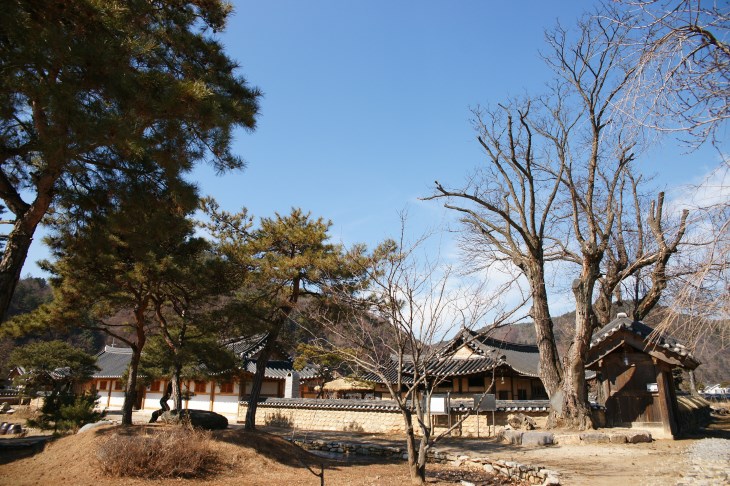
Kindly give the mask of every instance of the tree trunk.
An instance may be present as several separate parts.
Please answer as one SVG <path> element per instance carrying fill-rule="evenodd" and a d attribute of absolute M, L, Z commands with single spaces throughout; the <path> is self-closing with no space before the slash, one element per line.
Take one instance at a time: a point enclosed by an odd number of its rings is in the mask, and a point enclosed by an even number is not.
<path fill-rule="evenodd" d="M 23 219 L 19 219 L 15 224 L 8 237 L 0 264 L 0 316 L 5 316 L 8 309 L 18 281 L 32 241 L 32 237 L 38 222 L 28 224 Z"/>
<path fill-rule="evenodd" d="M 576 301 L 576 319 L 573 341 L 564 360 L 564 373 L 562 405 L 561 409 L 552 408 L 548 421 L 548 427 L 563 426 L 584 430 L 593 428 L 590 405 L 588 401 L 587 388 L 585 377 L 585 361 L 589 347 L 595 319 L 592 308 L 592 297 L 598 273 L 597 265 L 585 265 L 579 281 L 574 284 L 573 291 Z"/>
<path fill-rule="evenodd" d="M 554 328 L 549 309 L 548 300 L 544 277 L 544 270 L 538 266 L 532 269 L 530 273 L 532 296 L 532 315 L 535 327 L 539 354 L 539 371 L 540 377 L 550 398 L 554 397 L 561 390 L 563 378 L 554 333 Z"/>
<path fill-rule="evenodd" d="M 421 485 L 425 484 L 425 460 L 421 466 L 419 459 L 420 459 L 420 450 L 417 451 L 416 446 L 415 431 L 413 425 L 412 415 L 411 411 L 402 408 L 402 413 L 406 427 L 406 443 L 408 458 L 408 465 L 412 484 Z"/>
<path fill-rule="evenodd" d="M 270 356 L 272 352 L 284 321 L 280 321 L 269 333 L 267 343 L 261 351 L 256 361 L 256 372 L 253 379 L 251 391 L 248 402 L 248 406 L 245 423 L 244 430 L 253 431 L 256 426 L 255 421 L 257 406 L 264 378 L 265 369 Z"/>
<path fill-rule="evenodd" d="M 183 410 L 182 403 L 181 382 L 180 378 L 181 372 L 181 366 L 179 363 L 175 363 L 171 379 L 172 389 L 173 409 L 179 412 Z"/>
<path fill-rule="evenodd" d="M 132 356 L 128 370 L 128 377 L 125 392 L 125 396 L 122 411 L 122 425 L 132 425 L 132 419 L 133 407 L 136 400 L 137 388 L 137 373 L 141 355 L 141 348 L 137 346 L 132 346 Z"/>
<path fill-rule="evenodd" d="M 690 385 L 690 393 L 694 396 L 699 396 L 700 394 L 697 388 L 696 380 L 694 370 L 688 370 L 688 373 Z"/>

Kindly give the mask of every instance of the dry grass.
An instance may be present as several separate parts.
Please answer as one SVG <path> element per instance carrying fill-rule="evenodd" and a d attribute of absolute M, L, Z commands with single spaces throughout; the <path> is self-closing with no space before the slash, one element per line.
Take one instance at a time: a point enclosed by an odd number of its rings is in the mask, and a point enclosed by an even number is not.
<path fill-rule="evenodd" d="M 210 433 L 183 426 L 174 426 L 155 429 L 151 429 L 149 434 L 142 436 L 116 433 L 101 441 L 97 448 L 97 458 L 103 472 L 107 475 L 115 477 L 133 477 L 150 479 L 169 478 L 194 478 L 205 477 L 214 471 L 219 462 L 218 455 L 215 453 Z"/>

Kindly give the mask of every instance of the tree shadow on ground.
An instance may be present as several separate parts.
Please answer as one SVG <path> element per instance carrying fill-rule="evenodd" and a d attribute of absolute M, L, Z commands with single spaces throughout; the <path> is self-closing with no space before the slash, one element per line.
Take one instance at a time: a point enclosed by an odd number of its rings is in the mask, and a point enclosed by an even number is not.
<path fill-rule="evenodd" d="M 693 431 L 683 433 L 681 438 L 686 439 L 717 438 L 730 440 L 730 415 L 722 415 L 712 414 L 710 422 L 706 427 Z"/>
<path fill-rule="evenodd" d="M 6 438 L 0 439 L 0 465 L 8 464 L 14 461 L 30 457 L 43 451 L 46 444 L 53 438 L 50 436 L 38 436 L 40 437 L 20 438 Z"/>

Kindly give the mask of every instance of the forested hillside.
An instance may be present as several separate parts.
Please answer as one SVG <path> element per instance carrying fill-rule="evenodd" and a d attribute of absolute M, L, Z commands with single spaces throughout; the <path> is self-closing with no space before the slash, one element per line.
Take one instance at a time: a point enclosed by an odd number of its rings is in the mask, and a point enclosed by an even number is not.
<path fill-rule="evenodd" d="M 7 360 L 11 352 L 15 347 L 37 341 L 62 340 L 93 354 L 99 351 L 104 343 L 104 336 L 100 333 L 96 333 L 86 330 L 74 330 L 67 332 L 45 330 L 26 333 L 21 337 L 0 337 L 0 381 L 7 376 L 8 366 Z M 3 321 L 7 320 L 13 317 L 31 312 L 52 299 L 52 292 L 50 286 L 46 280 L 42 278 L 28 276 L 19 281 L 9 307 L 8 312 Z"/>

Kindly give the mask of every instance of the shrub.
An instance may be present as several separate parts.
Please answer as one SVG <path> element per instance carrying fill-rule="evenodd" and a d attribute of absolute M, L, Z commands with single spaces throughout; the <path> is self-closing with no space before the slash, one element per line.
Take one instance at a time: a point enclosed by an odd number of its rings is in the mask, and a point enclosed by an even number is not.
<path fill-rule="evenodd" d="M 101 442 L 97 450 L 97 456 L 103 472 L 108 475 L 118 477 L 133 477 L 153 479 L 160 478 L 190 478 L 201 477 L 211 473 L 219 462 L 212 443 L 210 432 L 204 431 L 182 426 L 173 426 L 156 430 L 146 436 L 116 434 Z"/>
<path fill-rule="evenodd" d="M 30 426 L 57 431 L 77 429 L 84 424 L 99 421 L 105 413 L 95 411 L 97 396 L 92 393 L 77 395 L 72 392 L 57 392 L 45 397 L 38 418 L 27 420 Z"/>
<path fill-rule="evenodd" d="M 353 421 L 343 427 L 343 431 L 348 432 L 360 432 L 360 433 L 364 432 L 362 425 L 355 421 Z"/>
<path fill-rule="evenodd" d="M 292 427 L 293 425 L 291 418 L 280 411 L 278 410 L 270 414 L 266 414 L 265 419 L 265 425 L 269 426 L 280 427 L 286 427 L 284 428 Z"/>

